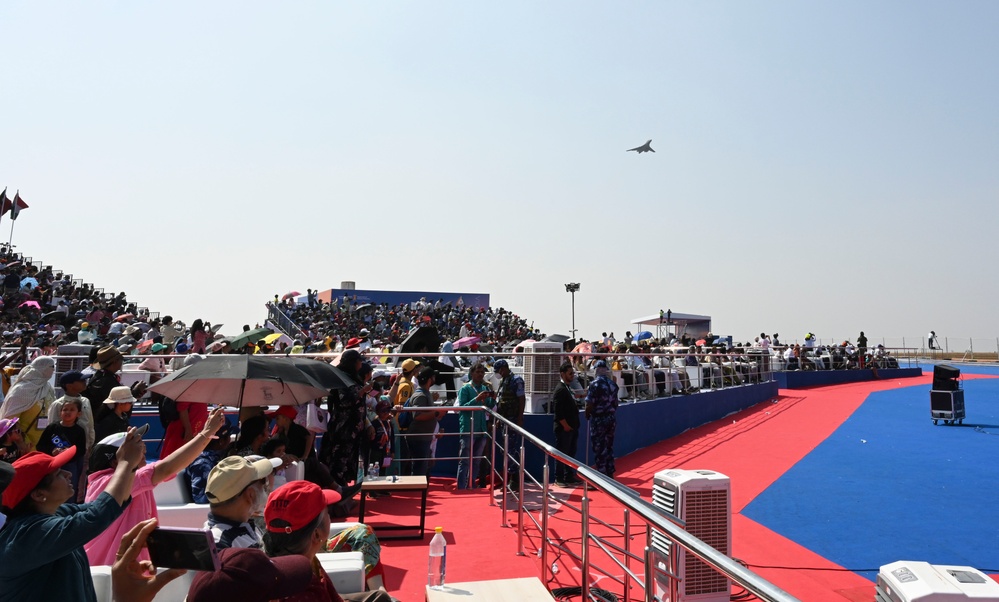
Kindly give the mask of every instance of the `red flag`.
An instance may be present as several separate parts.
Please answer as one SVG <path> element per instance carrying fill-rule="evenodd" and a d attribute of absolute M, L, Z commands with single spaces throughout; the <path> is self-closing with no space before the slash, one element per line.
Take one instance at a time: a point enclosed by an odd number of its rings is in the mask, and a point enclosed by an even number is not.
<path fill-rule="evenodd" d="M 6 194 L 7 189 L 6 186 L 0 194 L 0 217 L 6 213 L 9 209 L 10 202 Z"/>
<path fill-rule="evenodd" d="M 21 198 L 18 190 L 12 202 L 7 201 L 10 205 L 9 209 L 12 220 L 16 220 L 21 210 L 29 207 Z M 3 212 L 8 211 L 7 203 L 4 204 Z"/>

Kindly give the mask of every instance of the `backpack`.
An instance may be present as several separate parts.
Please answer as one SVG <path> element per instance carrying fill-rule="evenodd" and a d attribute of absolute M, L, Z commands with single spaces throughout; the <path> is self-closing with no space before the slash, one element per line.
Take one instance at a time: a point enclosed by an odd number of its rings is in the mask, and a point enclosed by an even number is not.
<path fill-rule="evenodd" d="M 414 412 L 401 412 L 399 415 L 397 420 L 401 429 L 406 430 L 411 426 L 414 418 Z M 412 403 L 413 401 L 418 395 L 425 398 L 426 396 L 421 393 L 413 393 L 402 406 L 406 408 L 414 407 Z"/>
<path fill-rule="evenodd" d="M 180 419 L 176 401 L 159 394 L 151 393 L 151 397 L 153 398 L 158 408 L 159 418 L 161 425 L 165 429 L 173 422 Z"/>

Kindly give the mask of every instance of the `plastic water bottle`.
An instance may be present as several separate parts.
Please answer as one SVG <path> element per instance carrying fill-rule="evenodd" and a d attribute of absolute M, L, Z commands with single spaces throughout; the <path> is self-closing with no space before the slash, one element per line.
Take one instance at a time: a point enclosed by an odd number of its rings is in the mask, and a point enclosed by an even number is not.
<path fill-rule="evenodd" d="M 379 475 L 379 466 L 375 463 L 371 463 L 368 468 L 368 477 L 371 479 L 376 479 Z"/>
<path fill-rule="evenodd" d="M 433 589 L 444 589 L 445 580 L 446 558 L 446 541 L 442 532 L 442 527 L 435 527 L 435 534 L 430 543 L 428 570 L 428 586 Z"/>

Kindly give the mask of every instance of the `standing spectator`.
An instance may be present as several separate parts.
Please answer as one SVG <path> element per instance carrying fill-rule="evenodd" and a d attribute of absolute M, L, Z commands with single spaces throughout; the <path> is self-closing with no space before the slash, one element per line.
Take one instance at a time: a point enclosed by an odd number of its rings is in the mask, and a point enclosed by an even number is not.
<path fill-rule="evenodd" d="M 80 371 L 70 371 L 62 374 L 59 380 L 59 386 L 64 391 L 64 395 L 53 402 L 49 407 L 48 418 L 50 424 L 58 421 L 62 405 L 68 401 L 79 400 L 82 409 L 77 422 L 84 430 L 86 434 L 86 442 L 85 453 L 92 447 L 95 441 L 95 422 L 91 402 L 81 394 L 86 389 L 86 378 Z"/>
<path fill-rule="evenodd" d="M 482 410 L 472 412 L 459 412 L 459 459 L 457 471 L 457 489 L 469 488 L 469 455 L 471 455 L 472 479 L 475 483 L 479 477 L 479 458 L 483 456 L 486 442 L 486 416 Z M 484 382 L 486 367 L 482 362 L 474 364 L 469 372 L 470 382 L 466 383 L 458 392 L 457 405 L 463 407 L 478 406 L 491 408 L 495 406 L 495 396 L 489 384 Z M 472 436 L 470 448 L 469 436 Z"/>
<path fill-rule="evenodd" d="M 0 418 L 17 418 L 20 429 L 24 437 L 34 449 L 37 444 L 43 431 L 48 424 L 48 405 L 55 400 L 55 392 L 50 381 L 55 369 L 55 359 L 49 356 L 40 356 L 20 371 L 17 382 L 10 388 L 0 409 Z"/>
<path fill-rule="evenodd" d="M 196 402 L 176 402 L 177 418 L 168 424 L 163 438 L 160 456 L 165 457 L 193 438 L 203 427 L 209 417 L 208 404 Z"/>
<path fill-rule="evenodd" d="M 868 342 L 869 341 L 862 330 L 857 340 L 858 356 L 859 368 L 864 370 L 866 363 L 866 357 Z"/>
<path fill-rule="evenodd" d="M 62 404 L 60 411 L 60 420 L 48 425 L 43 432 L 37 446 L 38 451 L 54 456 L 63 453 L 68 453 L 68 449 L 75 449 L 76 453 L 70 462 L 64 465 L 66 469 L 71 475 L 74 488 L 78 486 L 83 472 L 86 447 L 86 432 L 77 423 L 82 410 L 82 403 L 77 399 L 72 399 Z M 82 495 L 72 499 L 78 502 Z"/>
<path fill-rule="evenodd" d="M 108 409 L 95 427 L 95 440 L 100 441 L 111 435 L 124 432 L 128 429 L 130 413 L 135 400 L 127 386 L 120 386 L 113 388 L 108 397 L 103 403 Z"/>
<path fill-rule="evenodd" d="M 364 429 L 366 414 L 365 398 L 373 386 L 363 383 L 360 373 L 363 362 L 361 355 L 355 350 L 347 350 L 341 356 L 337 367 L 352 378 L 351 386 L 347 389 L 331 391 L 327 399 L 327 408 L 329 412 L 329 421 L 326 434 L 322 440 L 320 459 L 328 468 L 333 480 L 342 485 L 351 480 L 358 462 L 360 436 Z"/>
<path fill-rule="evenodd" d="M 177 339 L 182 333 L 182 329 L 177 327 L 174 323 L 172 316 L 163 316 L 162 325 L 160 329 L 163 343 L 168 346 L 172 347 Z"/>
<path fill-rule="evenodd" d="M 501 359 L 494 363 L 493 370 L 502 378 L 497 393 L 497 412 L 511 422 L 519 426 L 523 426 L 523 417 L 526 405 L 526 398 L 525 385 L 522 377 L 512 373 L 507 360 Z M 514 455 L 521 445 L 521 435 L 512 429 L 507 436 L 508 447 L 505 451 L 512 459 L 520 456 Z M 509 466 L 512 475 L 517 469 L 512 460 Z M 498 432 L 497 437 L 503 440 L 504 434 Z M 504 433 L 508 430 L 505 424 L 501 426 Z"/>
<path fill-rule="evenodd" d="M 429 476 L 431 455 L 431 444 L 434 438 L 439 420 L 447 411 L 420 411 L 414 413 L 412 422 L 407 430 L 410 455 L 412 459 L 412 474 L 418 476 Z M 418 387 L 409 401 L 409 406 L 415 408 L 428 408 L 434 406 L 434 397 L 437 393 L 431 393 L 430 389 L 435 383 L 436 373 L 433 368 L 427 366 L 421 370 L 417 379 Z"/>
<path fill-rule="evenodd" d="M 96 358 L 99 367 L 90 378 L 83 394 L 91 403 L 93 416 L 97 421 L 101 420 L 107 409 L 102 403 L 110 397 L 111 390 L 122 385 L 118 373 L 123 367 L 123 357 L 120 351 L 113 346 L 109 345 L 101 348 L 97 351 Z M 145 382 L 138 381 L 130 387 L 132 397 L 139 398 L 145 393 Z M 98 440 L 102 438 L 98 436 Z"/>
<path fill-rule="evenodd" d="M 417 370 L 420 366 L 420 362 L 412 358 L 408 358 L 401 363 L 402 374 L 399 379 L 394 398 L 391 401 L 393 405 L 404 406 L 415 390 L 413 382 Z"/>
<path fill-rule="evenodd" d="M 579 409 L 570 385 L 574 379 L 574 370 L 570 362 L 565 362 L 559 367 L 560 381 L 553 392 L 553 404 L 554 416 L 553 425 L 556 449 L 569 457 L 574 458 L 577 450 L 580 421 L 579 416 Z M 555 477 L 555 483 L 561 486 L 567 486 L 577 484 L 578 480 L 574 469 L 556 460 Z"/>
<path fill-rule="evenodd" d="M 379 467 L 380 474 L 385 475 L 394 457 L 394 446 L 396 430 L 391 410 L 393 405 L 384 398 L 376 404 L 375 411 L 376 418 L 373 422 L 375 433 L 371 448 L 370 461 L 376 463 Z"/>
<path fill-rule="evenodd" d="M 201 354 L 205 354 L 208 340 L 208 336 L 205 323 L 199 318 L 194 320 L 190 327 L 191 345 L 191 353 Z"/>
<path fill-rule="evenodd" d="M 589 423 L 591 443 L 594 454 L 594 469 L 613 479 L 615 467 L 613 449 L 616 426 L 616 411 L 618 404 L 618 386 L 609 376 L 609 368 L 604 360 L 600 360 L 595 363 L 596 378 L 588 387 L 585 413 Z"/>

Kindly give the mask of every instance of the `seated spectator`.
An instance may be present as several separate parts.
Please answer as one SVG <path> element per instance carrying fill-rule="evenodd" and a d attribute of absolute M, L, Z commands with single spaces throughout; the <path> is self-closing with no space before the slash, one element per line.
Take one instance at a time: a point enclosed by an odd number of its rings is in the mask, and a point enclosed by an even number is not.
<path fill-rule="evenodd" d="M 115 467 L 106 482 L 106 487 L 90 503 L 80 504 L 66 503 L 75 493 L 69 474 L 61 468 L 72 459 L 76 452 L 74 448 L 55 456 L 33 451 L 14 462 L 15 476 L 2 494 L 2 511 L 7 517 L 7 523 L 0 532 L 0 600 L 81 600 L 92 602 L 97 600 L 88 560 L 83 548 L 86 544 L 106 530 L 120 517 L 131 494 L 135 471 L 144 460 L 144 447 L 139 433 L 133 429 L 122 436 L 123 441 L 115 450 Z"/>
<path fill-rule="evenodd" d="M 312 565 L 313 576 L 309 586 L 303 594 L 284 599 L 321 602 L 337 602 L 341 600 L 373 602 L 391 602 L 391 598 L 383 589 L 339 596 L 315 555 L 326 546 L 330 535 L 330 520 L 328 508 L 339 501 L 339 494 L 306 481 L 293 481 L 275 490 L 269 497 L 264 511 L 266 530 L 264 537 L 264 547 L 268 556 L 275 558 L 298 555 L 306 557 Z"/>
<path fill-rule="evenodd" d="M 206 495 L 211 507 L 205 527 L 211 530 L 218 549 L 233 547 L 244 548 L 261 548 L 260 535 L 251 520 L 254 515 L 262 515 L 267 498 L 265 483 L 268 476 L 283 463 L 280 459 L 265 459 L 252 462 L 241 456 L 231 456 L 222 460 L 209 474 Z"/>
<path fill-rule="evenodd" d="M 261 455 L 260 451 L 262 446 L 268 439 L 267 429 L 268 425 L 268 421 L 266 417 L 262 415 L 248 417 L 242 421 L 238 435 L 233 447 L 234 453 L 241 456 L 256 455 Z"/>
<path fill-rule="evenodd" d="M 31 447 L 29 443 L 25 441 L 18 426 L 18 421 L 15 417 L 14 418 L 0 419 L 0 460 L 12 463 L 22 456 L 31 451 Z"/>
<path fill-rule="evenodd" d="M 286 459 L 286 453 L 287 441 L 284 437 L 276 436 L 268 440 L 261 448 L 261 455 L 266 458 L 270 459 L 275 458 L 282 460 L 282 466 L 274 470 L 273 477 L 273 484 L 272 489 L 279 487 L 287 482 L 285 475 L 285 469 L 289 464 Z"/>
<path fill-rule="evenodd" d="M 228 548 L 219 553 L 220 570 L 212 572 L 201 572 L 194 578 L 188 593 L 187 602 L 218 602 L 226 600 L 238 600 L 242 602 L 269 602 L 273 600 L 314 599 L 301 597 L 313 581 L 313 567 L 308 558 L 300 555 L 291 555 L 278 558 L 270 558 L 260 550 L 241 548 Z"/>
<path fill-rule="evenodd" d="M 189 486 L 193 503 L 208 504 L 209 500 L 206 495 L 206 488 L 210 472 L 222 459 L 231 443 L 230 439 L 232 430 L 231 424 L 227 420 L 219 429 L 214 439 L 209 443 L 207 448 L 195 459 L 193 463 L 184 470 L 184 475 Z"/>
<path fill-rule="evenodd" d="M 15 474 L 15 471 L 12 465 L 4 461 L 0 461 L 0 496 L 1 496 L 13 479 Z M 6 521 L 6 515 L 0 512 L 0 529 L 2 529 Z"/>
<path fill-rule="evenodd" d="M 286 439 L 285 462 L 302 461 L 304 469 L 304 479 L 318 485 L 324 489 L 331 489 L 339 492 L 346 501 L 352 498 L 361 487 L 361 483 L 356 483 L 346 488 L 344 483 L 338 483 L 331 474 L 328 468 L 316 458 L 313 448 L 315 434 L 294 421 L 298 411 L 292 406 L 280 406 L 278 410 L 267 416 L 275 420 L 274 435 Z M 353 505 L 345 504 L 339 507 L 344 511 Z"/>
<path fill-rule="evenodd" d="M 98 565 L 112 565 L 118 544 L 123 535 L 141 521 L 158 515 L 153 490 L 156 485 L 171 478 L 191 464 L 204 449 L 224 422 L 223 408 L 217 408 L 212 413 L 208 422 L 198 436 L 162 460 L 146 464 L 144 456 L 139 466 L 131 490 L 132 501 L 119 518 L 98 537 L 90 541 L 85 547 L 91 562 Z M 122 444 L 123 436 L 118 434 L 101 441 L 95 446 L 90 458 L 90 473 L 87 496 L 87 501 L 93 501 L 104 490 L 117 467 L 116 449 Z"/>
<path fill-rule="evenodd" d="M 150 380 L 150 384 L 155 383 L 166 375 L 166 362 L 164 358 L 159 356 L 164 354 L 168 351 L 169 347 L 162 343 L 154 343 L 150 348 L 150 352 L 152 356 L 145 359 L 138 365 L 138 369 L 151 373 Z"/>

